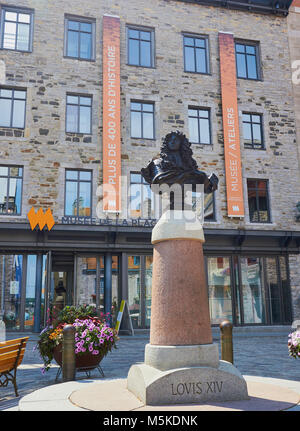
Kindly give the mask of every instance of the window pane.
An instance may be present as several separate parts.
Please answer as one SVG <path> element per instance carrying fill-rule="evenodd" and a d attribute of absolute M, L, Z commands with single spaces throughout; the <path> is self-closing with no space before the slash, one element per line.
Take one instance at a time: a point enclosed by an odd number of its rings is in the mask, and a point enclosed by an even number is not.
<path fill-rule="evenodd" d="M 89 180 L 90 182 L 91 178 L 91 172 L 89 171 L 79 171 L 79 176 L 80 180 Z"/>
<path fill-rule="evenodd" d="M 1 178 L 0 176 L 0 214 L 2 214 L 6 212 L 6 208 L 7 192 L 7 179 L 5 178 Z M 0 175 L 1 173 L 1 169 L 3 168 L 0 168 Z"/>
<path fill-rule="evenodd" d="M 143 111 L 149 112 L 153 112 L 154 110 L 154 105 L 151 103 L 145 103 L 141 106 L 143 107 Z"/>
<path fill-rule="evenodd" d="M 261 123 L 261 116 L 257 115 L 252 115 L 252 121 L 255 123 Z"/>
<path fill-rule="evenodd" d="M 195 39 L 195 46 L 205 48 L 205 40 L 203 39 Z"/>
<path fill-rule="evenodd" d="M 199 110 L 199 116 L 202 118 L 209 118 L 209 112 L 210 111 L 206 110 L 202 109 L 204 110 Z"/>
<path fill-rule="evenodd" d="M 24 51 L 29 49 L 29 42 L 30 26 L 26 24 L 19 24 L 18 27 L 17 46 L 15 47 L 19 50 L 24 50 Z"/>
<path fill-rule="evenodd" d="M 259 220 L 258 210 L 257 206 L 256 195 L 255 191 L 248 191 L 248 197 L 249 213 L 250 221 L 253 222 L 258 222 Z"/>
<path fill-rule="evenodd" d="M 67 95 L 67 103 L 70 104 L 74 104 L 78 105 L 79 101 L 78 103 L 78 96 L 75 96 Z"/>
<path fill-rule="evenodd" d="M 72 170 L 67 170 L 66 173 L 66 179 L 78 179 L 78 171 Z"/>
<path fill-rule="evenodd" d="M 209 124 L 209 120 L 207 119 L 200 119 L 200 142 L 203 144 L 210 144 L 210 137 Z"/>
<path fill-rule="evenodd" d="M 251 55 L 248 55 L 247 58 L 248 77 L 249 78 L 253 79 L 257 79 L 257 70 L 256 61 L 256 57 Z"/>
<path fill-rule="evenodd" d="M 237 54 L 236 59 L 237 57 L 237 73 L 238 77 L 246 78 L 247 76 L 246 72 L 246 68 L 245 55 L 241 54 Z"/>
<path fill-rule="evenodd" d="M 262 142 L 261 129 L 260 125 L 256 124 L 253 124 L 252 129 L 253 127 L 253 142 L 256 143 L 260 143 Z"/>
<path fill-rule="evenodd" d="M 16 33 L 16 24 L 14 23 L 7 22 L 5 23 L 4 32 L 3 47 L 7 49 L 15 49 Z"/>
<path fill-rule="evenodd" d="M 140 138 L 142 137 L 141 120 L 141 113 L 137 112 L 131 112 L 131 137 L 135 137 Z"/>
<path fill-rule="evenodd" d="M 267 182 L 264 180 L 258 180 L 257 183 L 257 187 L 259 191 L 260 195 L 261 197 L 261 195 L 265 195 L 266 194 L 267 186 Z"/>
<path fill-rule="evenodd" d="M 12 98 L 12 90 L 2 89 L 0 91 L 0 97 Z"/>
<path fill-rule="evenodd" d="M 241 257 L 241 265 L 242 287 L 243 304 L 244 314 L 244 323 L 265 323 L 265 312 L 263 291 L 262 287 L 261 278 L 261 263 L 259 258 L 251 258 Z"/>
<path fill-rule="evenodd" d="M 6 166 L 0 166 L 0 176 L 8 176 L 8 167 Z"/>
<path fill-rule="evenodd" d="M 193 117 L 197 117 L 198 115 L 198 111 L 195 109 L 189 109 L 188 112 L 188 116 L 191 117 L 189 116 Z"/>
<path fill-rule="evenodd" d="M 230 267 L 230 261 L 228 257 L 209 257 L 207 260 L 208 286 L 209 296 L 209 306 L 211 321 L 212 324 L 221 323 L 225 319 L 232 321 L 232 309 L 231 290 Z"/>
<path fill-rule="evenodd" d="M 139 39 L 139 31 L 137 30 L 129 29 L 128 31 L 130 39 L 131 38 Z"/>
<path fill-rule="evenodd" d="M 134 110 L 141 111 L 141 103 L 139 103 L 131 102 L 131 110 Z"/>
<path fill-rule="evenodd" d="M 270 319 L 272 324 L 281 324 L 281 315 L 280 311 L 281 307 L 280 295 L 278 279 L 277 275 L 276 258 L 270 258 L 266 258 L 266 277 L 267 287 L 269 295 L 270 301 Z"/>
<path fill-rule="evenodd" d="M 150 43 L 145 41 L 141 41 L 140 44 L 141 53 L 140 64 L 141 66 L 145 66 L 150 67 L 151 65 L 151 45 Z"/>
<path fill-rule="evenodd" d="M 9 187 L 8 212 L 12 214 L 17 214 L 21 213 L 21 197 L 22 179 L 18 179 L 10 178 Z"/>
<path fill-rule="evenodd" d="M 67 181 L 66 183 L 65 212 L 66 215 L 78 215 L 77 212 L 77 182 Z"/>
<path fill-rule="evenodd" d="M 81 22 L 80 25 L 80 31 L 86 32 L 90 32 L 91 34 L 92 28 L 92 24 L 90 23 L 85 23 Z"/>
<path fill-rule="evenodd" d="M 207 72 L 206 63 L 206 51 L 203 49 L 196 49 L 196 71 L 200 73 L 205 73 Z"/>
<path fill-rule="evenodd" d="M 80 105 L 91 106 L 92 102 L 92 98 L 90 97 L 80 97 Z"/>
<path fill-rule="evenodd" d="M 141 184 L 131 184 L 130 189 L 130 204 L 131 216 L 141 215 Z"/>
<path fill-rule="evenodd" d="M 80 119 L 79 132 L 82 133 L 91 133 L 91 109 L 90 107 L 80 106 Z"/>
<path fill-rule="evenodd" d="M 14 100 L 13 109 L 13 116 L 12 127 L 20 128 L 24 128 L 25 126 L 25 101 L 21 100 Z"/>
<path fill-rule="evenodd" d="M 244 139 L 245 141 L 249 141 L 250 143 L 252 142 L 251 129 L 251 125 L 248 123 L 243 123 L 243 133 Z"/>
<path fill-rule="evenodd" d="M 146 41 L 150 41 L 151 39 L 151 34 L 150 32 L 140 31 L 140 39 Z"/>
<path fill-rule="evenodd" d="M 79 215 L 82 216 L 90 216 L 91 214 L 91 183 L 87 182 L 81 182 L 79 192 L 80 192 L 79 201 Z"/>
<path fill-rule="evenodd" d="M 245 51 L 245 46 L 240 44 L 236 44 L 236 52 L 244 53 Z"/>
<path fill-rule="evenodd" d="M 152 139 L 153 139 L 154 136 L 153 131 L 153 114 L 151 113 L 143 113 L 143 138 Z"/>
<path fill-rule="evenodd" d="M 78 57 L 79 43 L 79 33 L 77 32 L 72 31 L 68 31 L 68 38 L 67 51 L 67 55 L 71 57 Z"/>
<path fill-rule="evenodd" d="M 130 39 L 129 42 L 129 64 L 134 65 L 139 65 L 139 41 L 137 40 Z"/>
<path fill-rule="evenodd" d="M 194 48 L 190 47 L 185 47 L 185 70 L 191 72 L 195 72 L 195 67 L 194 52 Z"/>
<path fill-rule="evenodd" d="M 246 46 L 246 53 L 250 54 L 254 54 L 256 53 L 255 51 L 255 47 L 253 46 Z"/>
<path fill-rule="evenodd" d="M 75 132 L 75 134 L 78 130 L 78 107 L 73 105 L 67 105 L 66 131 L 69 132 Z"/>
<path fill-rule="evenodd" d="M 22 176 L 22 168 L 16 167 L 10 167 L 10 177 L 13 177 Z"/>
<path fill-rule="evenodd" d="M 5 20 L 12 21 L 17 21 L 17 13 L 13 12 L 6 11 L 5 14 Z"/>
<path fill-rule="evenodd" d="M 143 200 L 142 205 L 142 217 L 143 217 L 147 218 L 151 216 L 151 199 L 152 195 L 151 194 L 151 190 L 149 185 L 142 185 Z"/>
<path fill-rule="evenodd" d="M 12 101 L 9 99 L 0 99 L 0 126 L 5 127 L 9 127 L 11 126 L 10 122 L 11 112 L 11 107 Z"/>
<path fill-rule="evenodd" d="M 68 28 L 74 30 L 79 30 L 79 22 L 75 21 L 68 20 Z"/>
<path fill-rule="evenodd" d="M 245 121 L 250 122 L 251 120 L 250 114 L 243 114 L 243 121 Z"/>
<path fill-rule="evenodd" d="M 14 93 L 14 99 L 26 99 L 26 91 L 19 91 L 15 90 Z"/>
<path fill-rule="evenodd" d="M 141 175 L 142 174 L 131 173 L 130 178 L 130 182 L 133 183 L 141 183 L 142 178 Z"/>
<path fill-rule="evenodd" d="M 194 46 L 194 38 L 185 37 L 184 40 L 184 44 L 190 46 Z"/>
<path fill-rule="evenodd" d="M 193 118 L 189 118 L 189 140 L 194 143 L 198 143 L 199 142 L 198 127 L 198 120 L 199 119 L 191 117 Z"/>
<path fill-rule="evenodd" d="M 209 193 L 204 195 L 204 218 L 206 221 L 209 220 L 213 220 L 214 218 L 214 193 Z"/>
<path fill-rule="evenodd" d="M 24 23 L 28 23 L 29 25 L 30 21 L 30 14 L 24 14 L 20 13 L 18 19 L 19 22 Z"/>
<path fill-rule="evenodd" d="M 92 35 L 89 33 L 81 33 L 80 36 L 80 58 L 89 59 L 91 59 L 92 53 Z"/>

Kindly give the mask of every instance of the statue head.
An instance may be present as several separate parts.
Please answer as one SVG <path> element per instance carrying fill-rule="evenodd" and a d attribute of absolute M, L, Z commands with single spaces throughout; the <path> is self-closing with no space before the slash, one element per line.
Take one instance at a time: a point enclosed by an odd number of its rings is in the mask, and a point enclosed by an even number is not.
<path fill-rule="evenodd" d="M 197 169 L 197 165 L 195 160 L 192 157 L 193 152 L 192 152 L 190 143 L 184 134 L 178 131 L 173 131 L 168 134 L 164 137 L 163 143 L 161 147 L 161 151 L 160 155 L 164 163 L 166 163 L 166 166 L 174 163 L 172 159 L 172 154 L 179 152 L 181 156 L 184 165 L 186 169 Z"/>

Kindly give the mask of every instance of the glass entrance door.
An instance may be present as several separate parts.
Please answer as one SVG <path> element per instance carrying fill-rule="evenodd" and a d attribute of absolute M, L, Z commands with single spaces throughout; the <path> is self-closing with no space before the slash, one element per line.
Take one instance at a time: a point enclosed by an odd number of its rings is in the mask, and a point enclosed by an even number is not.
<path fill-rule="evenodd" d="M 151 315 L 152 283 L 152 275 L 153 255 L 128 255 L 128 302 L 129 310 L 132 322 L 133 328 L 138 329 L 150 328 Z"/>
<path fill-rule="evenodd" d="M 208 290 L 209 298 L 209 303 L 211 322 L 213 324 L 221 323 L 225 318 L 233 322 L 232 305 L 232 289 L 231 270 L 230 257 L 209 257 L 207 260 Z"/>
<path fill-rule="evenodd" d="M 113 254 L 110 259 L 106 261 L 104 255 L 98 255 L 96 256 L 76 256 L 76 263 L 75 297 L 74 302 L 77 305 L 91 305 L 95 307 L 99 314 L 109 312 L 111 315 L 111 324 L 114 325 L 116 320 L 117 313 L 120 305 L 121 295 L 120 291 L 121 287 L 120 278 L 120 271 L 119 256 Z M 105 310 L 105 295 L 110 295 L 111 310 Z M 105 268 L 106 263 L 110 265 L 110 268 Z M 107 280 L 105 279 L 107 275 Z"/>

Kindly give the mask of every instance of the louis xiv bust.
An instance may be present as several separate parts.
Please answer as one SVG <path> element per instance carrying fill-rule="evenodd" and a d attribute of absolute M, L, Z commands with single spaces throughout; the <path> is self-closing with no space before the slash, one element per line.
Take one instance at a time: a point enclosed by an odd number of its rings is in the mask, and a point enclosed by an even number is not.
<path fill-rule="evenodd" d="M 141 169 L 141 173 L 146 182 L 150 184 L 165 184 L 172 185 L 177 183 L 181 185 L 188 184 L 194 185 L 199 184 L 204 184 L 204 193 L 211 193 L 218 189 L 218 179 L 216 175 L 212 173 L 209 177 L 205 172 L 199 170 L 196 162 L 192 156 L 191 144 L 188 140 L 185 135 L 178 131 L 169 133 L 165 137 L 161 148 L 160 155 L 153 158 L 145 168 Z"/>

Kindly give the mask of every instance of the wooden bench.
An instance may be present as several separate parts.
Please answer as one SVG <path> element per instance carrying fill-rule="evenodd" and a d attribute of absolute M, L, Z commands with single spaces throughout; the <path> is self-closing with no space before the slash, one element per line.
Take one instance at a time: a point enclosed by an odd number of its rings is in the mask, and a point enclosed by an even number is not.
<path fill-rule="evenodd" d="M 19 396 L 17 391 L 16 376 L 17 367 L 21 364 L 25 351 L 27 341 L 30 337 L 20 338 L 6 341 L 4 342 L 0 342 L 0 387 L 6 387 L 10 381 L 13 383 L 16 397 Z"/>

